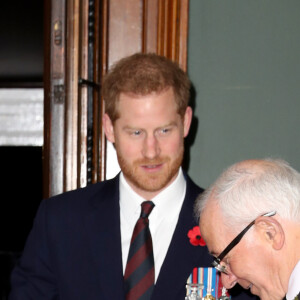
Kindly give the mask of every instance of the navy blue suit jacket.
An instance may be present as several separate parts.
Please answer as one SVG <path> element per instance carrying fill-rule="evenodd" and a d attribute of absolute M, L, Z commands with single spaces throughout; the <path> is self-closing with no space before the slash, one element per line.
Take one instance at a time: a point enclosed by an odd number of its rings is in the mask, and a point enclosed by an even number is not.
<path fill-rule="evenodd" d="M 95 184 L 82 189 L 65 193 L 42 201 L 35 219 L 34 225 L 27 241 L 19 264 L 12 273 L 12 291 L 9 300 L 42 300 L 46 299 L 75 300 L 124 300 L 120 226 L 119 203 L 119 176 L 113 179 Z M 192 182 L 187 175 L 187 192 L 174 234 L 155 286 L 152 299 L 184 300 L 185 294 L 185 285 L 188 277 L 194 267 L 205 267 L 210 266 L 211 258 L 208 253 L 206 247 L 192 246 L 187 237 L 188 231 L 197 225 L 193 217 L 193 208 L 194 200 L 202 190 Z M 238 298 L 247 300 L 248 295 L 243 294 Z"/>

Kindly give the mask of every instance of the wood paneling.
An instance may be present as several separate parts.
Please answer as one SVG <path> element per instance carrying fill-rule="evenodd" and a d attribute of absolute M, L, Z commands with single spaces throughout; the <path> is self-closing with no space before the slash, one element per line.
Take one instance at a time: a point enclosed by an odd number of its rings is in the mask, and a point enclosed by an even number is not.
<path fill-rule="evenodd" d="M 179 63 L 179 64 L 185 71 L 187 66 L 187 44 L 188 22 L 188 1 L 172 0 L 159 0 L 158 11 L 157 49 L 157 53 L 161 55 L 165 56 Z"/>

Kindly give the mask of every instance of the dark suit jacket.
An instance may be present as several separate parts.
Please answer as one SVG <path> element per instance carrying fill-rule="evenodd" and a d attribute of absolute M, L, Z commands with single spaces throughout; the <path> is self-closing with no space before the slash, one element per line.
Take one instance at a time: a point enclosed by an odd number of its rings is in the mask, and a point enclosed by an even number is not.
<path fill-rule="evenodd" d="M 95 184 L 82 189 L 65 193 L 43 201 L 40 206 L 31 232 L 26 243 L 20 263 L 12 273 L 12 291 L 9 300 L 26 299 L 42 300 L 47 299 L 74 300 L 113 300 L 124 299 L 120 228 L 119 201 L 119 176 L 113 179 Z M 193 215 L 193 204 L 196 197 L 202 190 L 193 183 L 187 175 L 187 192 L 175 231 L 166 257 L 155 286 L 152 299 L 184 300 L 185 294 L 185 286 L 187 278 L 194 267 L 203 267 L 210 266 L 211 258 L 208 254 L 206 247 L 192 246 L 187 237 L 188 231 L 196 225 Z"/>

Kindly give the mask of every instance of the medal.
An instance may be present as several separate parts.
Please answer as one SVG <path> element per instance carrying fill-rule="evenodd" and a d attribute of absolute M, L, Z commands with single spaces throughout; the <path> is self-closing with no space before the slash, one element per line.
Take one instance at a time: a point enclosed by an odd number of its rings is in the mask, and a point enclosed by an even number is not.
<path fill-rule="evenodd" d="M 207 268 L 194 268 L 187 280 L 186 289 L 186 295 L 185 299 L 188 300 L 229 300 L 232 298 L 228 294 L 226 288 L 222 284 L 220 274 L 215 268 L 209 267 Z"/>
<path fill-rule="evenodd" d="M 215 299 L 211 294 L 207 294 L 204 298 L 204 299 L 209 300 L 215 300 Z"/>
<path fill-rule="evenodd" d="M 206 276 L 206 296 L 203 298 L 206 300 L 215 300 L 215 298 L 212 294 L 212 293 L 215 289 L 215 281 L 216 273 L 214 268 L 207 268 L 207 272 L 205 272 Z M 214 282 L 213 280 L 214 277 Z"/>

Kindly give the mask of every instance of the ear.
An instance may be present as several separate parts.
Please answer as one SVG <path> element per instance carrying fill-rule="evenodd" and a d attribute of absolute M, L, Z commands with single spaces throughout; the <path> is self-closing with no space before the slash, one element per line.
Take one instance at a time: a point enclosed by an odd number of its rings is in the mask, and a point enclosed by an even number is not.
<path fill-rule="evenodd" d="M 192 118 L 192 113 L 193 115 L 192 108 L 189 106 L 188 106 L 185 112 L 184 119 L 184 137 L 186 137 L 188 135 L 191 124 Z"/>
<path fill-rule="evenodd" d="M 103 115 L 102 122 L 104 130 L 107 140 L 108 140 L 112 143 L 116 142 L 115 141 L 114 130 L 113 124 L 109 116 L 106 113 Z"/>
<path fill-rule="evenodd" d="M 256 219 L 255 226 L 261 235 L 264 240 L 272 245 L 272 249 L 279 250 L 283 247 L 285 239 L 285 234 L 283 229 L 280 223 L 274 218 L 266 217 L 262 216 Z"/>

